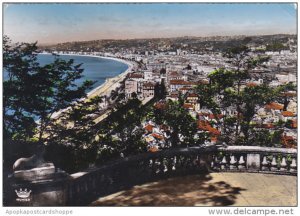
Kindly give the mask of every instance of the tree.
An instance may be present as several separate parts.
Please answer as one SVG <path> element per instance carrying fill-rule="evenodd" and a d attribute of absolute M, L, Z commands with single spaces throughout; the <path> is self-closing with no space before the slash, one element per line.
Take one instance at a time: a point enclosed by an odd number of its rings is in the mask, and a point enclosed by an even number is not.
<path fill-rule="evenodd" d="M 38 101 L 31 86 L 31 73 L 38 71 L 38 65 L 36 62 L 36 55 L 33 54 L 33 50 L 36 50 L 36 44 L 16 44 L 12 46 L 8 37 L 4 36 L 3 41 L 3 66 L 5 73 L 4 72 L 3 92 L 3 123 L 4 139 L 21 139 L 25 140 L 33 136 L 36 124 L 32 115 L 34 107 L 31 105 Z"/>
<path fill-rule="evenodd" d="M 185 146 L 193 146 L 197 144 L 196 133 L 197 135 L 197 124 L 196 120 L 191 117 L 187 111 L 183 108 L 182 103 L 178 102 L 168 101 L 163 107 L 163 109 L 158 109 L 154 107 L 153 114 L 154 112 L 154 118 L 156 123 L 160 123 L 168 125 L 170 128 L 170 139 L 167 141 L 170 142 L 172 147 Z"/>
<path fill-rule="evenodd" d="M 295 84 L 291 83 L 286 83 L 288 84 L 285 84 L 278 86 L 276 90 L 277 96 L 277 100 L 284 105 L 283 110 L 284 111 L 286 111 L 292 97 L 296 95 L 292 92 L 295 92 L 297 90 L 297 86 Z M 288 91 L 292 91 L 291 93 Z"/>
<path fill-rule="evenodd" d="M 96 134 L 98 139 L 95 143 L 98 147 L 99 154 L 97 158 L 98 163 L 103 161 L 103 157 L 107 159 L 117 157 L 121 154 L 125 156 L 146 151 L 146 144 L 142 139 L 142 135 L 144 132 L 141 126 L 141 122 L 144 115 L 145 115 L 144 108 L 139 100 L 135 98 L 129 100 L 125 103 L 120 103 L 116 105 L 109 116 L 105 120 L 95 127 L 97 131 Z"/>
<path fill-rule="evenodd" d="M 160 74 L 166 74 L 166 69 L 165 68 L 161 68 L 160 70 Z"/>
<path fill-rule="evenodd" d="M 5 71 L 6 77 L 3 84 L 4 90 L 3 98 L 4 118 L 4 129 L 5 139 L 28 140 L 35 139 L 41 142 L 45 141 L 45 133 L 52 120 L 53 114 L 58 111 L 67 107 L 75 105 L 78 101 L 86 95 L 85 92 L 94 84 L 90 81 L 85 81 L 82 85 L 78 86 L 75 82 L 83 76 L 82 73 L 81 64 L 75 66 L 73 60 L 66 61 L 60 59 L 56 56 L 54 62 L 43 66 L 40 65 L 37 60 L 37 48 L 36 43 L 30 44 L 26 43 L 12 44 L 8 37 L 4 37 L 3 44 L 3 66 Z"/>
<path fill-rule="evenodd" d="M 279 51 L 288 49 L 289 48 L 285 46 L 281 43 L 279 42 L 275 42 L 270 44 L 269 43 L 266 47 L 266 50 L 271 51 Z"/>
<path fill-rule="evenodd" d="M 154 94 L 157 99 L 165 99 L 166 97 L 167 92 L 164 80 L 162 80 L 160 84 L 156 84 L 155 87 L 154 91 L 156 92 Z"/>
<path fill-rule="evenodd" d="M 220 68 L 209 74 L 210 83 L 207 85 L 201 85 L 196 88 L 202 108 L 205 107 L 211 111 L 214 116 L 218 116 L 219 114 L 223 114 L 223 118 L 214 118 L 214 124 L 221 129 L 221 135 L 218 140 L 228 143 L 226 144 L 243 145 L 248 145 L 252 143 L 255 138 L 256 131 L 258 132 L 252 122 L 259 108 L 276 99 L 277 93 L 275 89 L 266 85 L 252 86 L 246 86 L 247 81 L 251 78 L 250 73 L 251 69 L 260 65 L 269 59 L 267 56 L 258 55 L 254 57 L 248 55 L 249 49 L 245 46 L 244 46 L 230 48 L 224 55 L 230 60 L 228 60 L 234 67 L 231 69 Z M 261 136 L 264 133 L 260 133 Z"/>

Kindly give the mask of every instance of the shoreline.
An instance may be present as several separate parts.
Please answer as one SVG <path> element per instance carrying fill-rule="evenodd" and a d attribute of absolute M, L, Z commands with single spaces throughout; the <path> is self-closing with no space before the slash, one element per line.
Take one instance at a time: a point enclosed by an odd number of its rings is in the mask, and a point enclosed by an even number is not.
<path fill-rule="evenodd" d="M 80 54 L 56 54 L 59 55 L 66 55 L 73 56 L 90 57 L 107 59 L 115 61 L 120 62 L 127 65 L 128 67 L 127 69 L 116 76 L 114 76 L 116 77 L 106 78 L 105 82 L 93 89 L 87 93 L 87 97 L 90 97 L 91 95 L 96 93 L 101 90 L 101 88 L 105 87 L 106 84 L 111 80 L 113 80 L 117 78 L 119 79 L 122 78 L 126 78 L 123 76 L 125 76 L 132 70 L 133 66 L 133 64 L 125 60 L 118 58 L 114 57 L 110 57 L 94 55 L 88 54 L 90 55 Z M 40 53 L 38 54 L 47 55 L 52 55 L 52 53 Z M 102 95 L 104 93 L 103 91 Z"/>
<path fill-rule="evenodd" d="M 120 82 L 124 80 L 129 72 L 131 72 L 134 66 L 131 62 L 121 59 L 114 57 L 110 57 L 94 55 L 88 54 L 90 55 L 80 54 L 56 54 L 59 55 L 63 55 L 78 56 L 87 57 L 102 58 L 111 60 L 123 63 L 127 65 L 128 67 L 127 69 L 116 76 L 110 78 L 106 78 L 105 82 L 93 89 L 87 93 L 86 92 L 86 97 L 80 99 L 78 100 L 89 99 L 96 96 L 101 96 L 105 94 L 109 94 L 112 90 L 116 88 L 119 83 Z M 56 118 L 63 112 L 67 111 L 70 107 L 65 108 L 54 113 L 53 114 L 51 118 Z M 52 55 L 52 53 L 40 53 L 38 54 L 47 55 Z"/>

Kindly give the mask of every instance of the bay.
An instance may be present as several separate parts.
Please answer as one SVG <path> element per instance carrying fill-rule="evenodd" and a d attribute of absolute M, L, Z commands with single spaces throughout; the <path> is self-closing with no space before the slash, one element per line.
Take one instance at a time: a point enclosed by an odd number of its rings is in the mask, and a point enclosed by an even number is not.
<path fill-rule="evenodd" d="M 111 78 L 116 76 L 124 72 L 128 69 L 128 65 L 124 63 L 114 60 L 105 58 L 89 56 L 73 55 L 59 55 L 59 59 L 67 60 L 74 59 L 74 65 L 78 64 L 82 64 L 80 68 L 84 69 L 83 74 L 82 72 L 83 77 L 75 81 L 75 84 L 80 85 L 86 80 L 90 80 L 95 82 L 92 87 L 92 89 L 87 90 L 86 94 L 93 89 L 103 84 L 107 78 Z M 38 54 L 37 57 L 38 63 L 42 66 L 49 64 L 54 62 L 55 56 L 51 54 Z M 7 72 L 3 69 L 3 80 L 7 80 L 8 76 Z M 9 114 L 13 111 L 9 109 L 7 111 Z M 38 117 L 34 117 L 35 120 L 38 120 Z"/>
<path fill-rule="evenodd" d="M 80 85 L 86 80 L 96 81 L 95 82 L 92 87 L 95 88 L 103 84 L 107 78 L 111 78 L 116 76 L 128 69 L 128 65 L 124 63 L 115 60 L 98 57 L 89 56 L 69 55 L 60 55 L 59 58 L 65 60 L 73 59 L 75 64 L 82 64 L 81 68 L 84 69 L 82 78 L 77 80 L 76 84 Z M 38 61 L 42 66 L 53 62 L 55 58 L 52 54 L 39 54 L 37 57 Z"/>

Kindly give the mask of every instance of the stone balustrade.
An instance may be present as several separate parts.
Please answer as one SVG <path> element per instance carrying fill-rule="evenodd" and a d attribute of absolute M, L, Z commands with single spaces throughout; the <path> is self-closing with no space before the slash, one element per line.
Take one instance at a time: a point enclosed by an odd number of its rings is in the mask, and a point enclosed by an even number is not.
<path fill-rule="evenodd" d="M 211 172 L 246 172 L 269 173 L 287 175 L 297 175 L 297 149 L 272 148 L 245 146 L 236 146 L 220 147 L 212 146 L 210 147 L 197 147 L 170 149 L 153 153 L 146 153 L 120 159 L 96 168 L 92 168 L 68 176 L 67 184 L 67 188 L 63 188 L 65 200 L 65 205 L 85 205 L 99 197 L 132 187 L 132 186 L 170 177 Z"/>
<path fill-rule="evenodd" d="M 264 147 L 240 146 L 230 146 L 226 148 L 219 148 L 217 154 L 213 154 L 213 160 L 211 163 L 211 169 L 215 171 L 245 172 L 258 172 L 278 174 L 293 175 L 297 175 L 297 149 L 270 148 Z"/>
<path fill-rule="evenodd" d="M 297 149 L 270 148 L 245 146 L 228 146 L 227 148 L 207 147 L 206 148 L 196 147 L 176 149 L 171 149 L 154 153 L 147 153 L 122 159 L 110 164 L 97 168 L 87 170 L 86 172 L 76 173 L 71 176 L 73 180 L 69 183 L 69 204 L 74 205 L 83 205 L 102 195 L 106 195 L 131 187 L 131 186 L 169 177 L 209 172 L 249 172 L 268 173 L 290 175 L 297 175 Z M 89 194 L 88 198 L 82 194 Z"/>

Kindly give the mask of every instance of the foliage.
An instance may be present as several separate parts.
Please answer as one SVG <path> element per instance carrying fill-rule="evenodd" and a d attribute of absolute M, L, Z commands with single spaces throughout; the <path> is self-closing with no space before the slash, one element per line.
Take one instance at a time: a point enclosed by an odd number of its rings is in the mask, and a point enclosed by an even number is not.
<path fill-rule="evenodd" d="M 98 146 L 98 152 L 97 159 L 98 163 L 104 161 L 104 159 L 119 157 L 121 153 L 121 155 L 126 156 L 137 153 L 146 151 L 146 145 L 142 139 L 143 130 L 141 130 L 141 122 L 145 113 L 144 108 L 139 100 L 134 98 L 124 103 L 120 103 L 116 105 L 112 112 L 107 118 L 107 119 L 96 126 L 98 139 L 96 142 Z"/>
<path fill-rule="evenodd" d="M 277 101 L 278 101 L 284 105 L 283 110 L 284 111 L 286 111 L 288 106 L 290 102 L 291 97 L 287 93 L 290 91 L 297 91 L 297 86 L 295 84 L 291 83 L 286 83 L 288 84 L 283 84 L 279 86 L 275 89 L 277 97 L 276 96 Z"/>
<path fill-rule="evenodd" d="M 266 47 L 266 50 L 271 51 L 279 51 L 289 49 L 281 43 L 277 42 L 275 42 L 270 44 L 269 43 Z"/>
<path fill-rule="evenodd" d="M 46 130 L 51 122 L 51 118 L 54 113 L 71 105 L 77 100 L 85 96 L 85 91 L 91 87 L 92 82 L 88 81 L 84 82 L 81 86 L 76 86 L 75 81 L 82 77 L 82 72 L 81 65 L 74 65 L 74 60 L 65 61 L 55 57 L 54 62 L 43 66 L 39 65 L 37 58 L 37 48 L 36 43 L 32 44 L 24 43 L 12 45 L 8 37 L 4 37 L 3 56 L 3 66 L 7 77 L 3 83 L 4 131 L 5 138 L 11 138 L 15 140 L 28 140 L 35 136 L 42 142 Z M 34 121 L 38 119 L 38 122 Z"/>
<path fill-rule="evenodd" d="M 91 157 L 94 152 L 88 145 L 91 138 L 91 130 L 92 122 L 88 114 L 93 113 L 97 110 L 97 106 L 91 106 L 99 103 L 99 98 L 92 101 L 86 101 L 81 99 L 86 96 L 85 91 L 92 86 L 92 81 L 85 81 L 82 85 L 78 86 L 75 82 L 82 77 L 82 73 L 81 64 L 75 65 L 73 60 L 65 61 L 56 56 L 53 63 L 42 66 L 38 63 L 37 56 L 37 48 L 36 43 L 31 44 L 27 43 L 12 44 L 9 38 L 5 36 L 3 42 L 3 65 L 5 72 L 5 76 L 3 84 L 3 120 L 4 142 L 6 146 L 10 143 L 29 143 L 34 146 L 42 144 L 47 144 L 47 158 L 53 159 L 53 161 L 74 159 L 69 167 L 77 168 L 82 167 L 82 162 Z M 24 148 L 16 148 L 14 154 L 21 156 L 26 156 Z M 66 111 L 54 118 L 55 112 L 66 108 L 69 107 Z M 62 152 L 69 152 L 69 154 L 59 154 Z M 30 149 L 32 155 L 35 151 Z M 14 158 L 9 152 L 5 152 Z M 10 161 L 4 161 L 5 165 Z M 69 124 L 73 124 L 72 128 Z M 65 165 L 62 163 L 60 167 Z"/>
<path fill-rule="evenodd" d="M 154 107 L 152 111 L 153 115 L 153 120 L 158 124 L 164 124 L 170 126 L 170 138 L 166 141 L 173 147 L 184 146 L 184 147 L 197 145 L 199 137 L 197 137 L 197 124 L 196 120 L 192 118 L 189 114 L 183 107 L 183 103 L 180 99 L 177 103 L 169 100 L 164 107 L 164 109 L 157 109 Z"/>
<path fill-rule="evenodd" d="M 224 54 L 235 67 L 235 69 L 230 69 L 220 68 L 209 74 L 210 83 L 207 85 L 201 85 L 197 86 L 196 90 L 199 96 L 199 103 L 201 104 L 201 108 L 209 109 L 215 116 L 222 113 L 224 118 L 216 118 L 214 124 L 221 129 L 221 135 L 218 139 L 221 141 L 231 145 L 253 145 L 257 144 L 262 145 L 266 145 L 270 143 L 270 137 L 266 131 L 262 131 L 251 123 L 253 119 L 256 115 L 258 110 L 267 104 L 273 101 L 279 100 L 280 94 L 289 87 L 273 88 L 265 84 L 260 85 L 248 86 L 244 85 L 251 79 L 250 72 L 251 69 L 260 65 L 269 60 L 269 56 L 262 56 L 258 55 L 254 57 L 250 57 L 248 54 L 249 50 L 246 46 L 234 47 L 228 50 L 228 52 Z"/>

